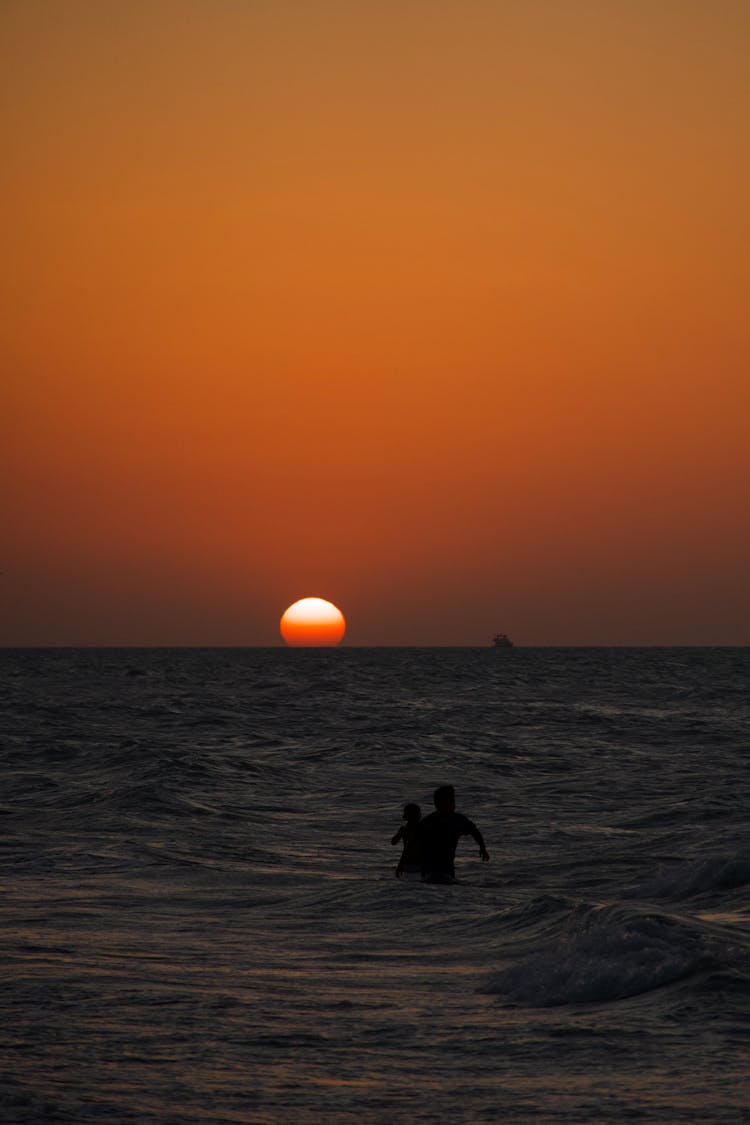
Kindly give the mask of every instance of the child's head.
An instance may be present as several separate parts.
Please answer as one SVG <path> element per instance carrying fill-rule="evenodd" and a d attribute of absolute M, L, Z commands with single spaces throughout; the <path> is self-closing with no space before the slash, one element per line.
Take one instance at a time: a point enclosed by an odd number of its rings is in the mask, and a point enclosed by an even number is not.
<path fill-rule="evenodd" d="M 408 822 L 415 822 L 420 820 L 421 816 L 421 811 L 420 806 L 415 803 L 408 803 L 404 806 L 403 813 L 403 819 Z"/>

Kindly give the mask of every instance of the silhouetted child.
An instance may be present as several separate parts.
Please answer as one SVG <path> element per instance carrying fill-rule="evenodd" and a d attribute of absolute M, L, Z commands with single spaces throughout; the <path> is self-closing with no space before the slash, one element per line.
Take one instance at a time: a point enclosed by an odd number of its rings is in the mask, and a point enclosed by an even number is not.
<path fill-rule="evenodd" d="M 403 810 L 403 819 L 405 823 L 401 826 L 391 840 L 392 846 L 403 841 L 403 851 L 395 871 L 396 877 L 400 877 L 405 872 L 410 873 L 421 873 L 421 852 L 417 842 L 418 828 L 421 817 L 421 811 L 419 805 L 412 803 L 407 803 Z"/>

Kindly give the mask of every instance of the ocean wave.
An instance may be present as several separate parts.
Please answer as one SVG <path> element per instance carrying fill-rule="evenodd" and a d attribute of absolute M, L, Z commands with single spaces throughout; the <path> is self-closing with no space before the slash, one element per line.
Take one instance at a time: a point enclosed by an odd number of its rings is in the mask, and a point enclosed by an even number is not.
<path fill-rule="evenodd" d="M 2 771 L 2 956 L 7 964 L 0 1071 L 6 1090 L 0 1120 L 18 1121 L 299 1121 L 542 1121 L 694 1120 L 740 1120 L 745 1109 L 750 983 L 746 774 L 748 652 L 517 650 L 508 661 L 489 650 L 359 650 L 207 650 L 5 653 Z M 458 844 L 456 885 L 440 886 L 393 878 L 399 850 L 389 843 L 407 799 L 431 811 L 433 788 L 444 781 L 458 785 L 459 807 L 481 828 L 493 861 L 483 866 L 468 838 Z M 723 706 L 704 707 L 709 686 Z"/>
<path fill-rule="evenodd" d="M 625 893 L 623 897 L 657 901 L 680 901 L 715 890 L 726 890 L 750 884 L 750 861 L 742 857 L 713 857 L 702 860 L 681 862 L 662 870 L 653 878 L 642 883 L 636 888 Z"/>
<path fill-rule="evenodd" d="M 579 931 L 573 933 L 555 949 L 530 958 L 493 974 L 480 991 L 499 996 L 511 1004 L 532 1007 L 606 1003 L 649 992 L 719 965 L 715 952 L 697 929 L 667 916 L 633 913 L 623 915 L 622 908 L 602 908 L 584 912 L 578 917 Z"/>

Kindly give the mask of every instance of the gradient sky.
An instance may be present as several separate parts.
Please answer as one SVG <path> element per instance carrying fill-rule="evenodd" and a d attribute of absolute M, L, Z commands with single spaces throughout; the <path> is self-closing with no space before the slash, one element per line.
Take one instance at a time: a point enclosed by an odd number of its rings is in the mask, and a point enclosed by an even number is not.
<path fill-rule="evenodd" d="M 3 259 L 0 330 L 3 412 L 0 644 L 277 644 L 279 614 L 307 594 L 334 600 L 348 617 L 348 644 L 487 644 L 498 629 L 522 644 L 750 644 L 750 418 L 749 239 L 750 4 L 742 0 L 77 0 L 3 0 L 0 10 Z"/>

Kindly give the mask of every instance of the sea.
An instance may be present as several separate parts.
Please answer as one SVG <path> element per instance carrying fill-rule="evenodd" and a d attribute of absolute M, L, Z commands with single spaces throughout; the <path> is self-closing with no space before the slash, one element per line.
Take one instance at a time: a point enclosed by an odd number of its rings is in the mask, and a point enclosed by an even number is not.
<path fill-rule="evenodd" d="M 7 1123 L 182 1125 L 231 1123 L 720 1122 L 750 1121 L 750 648 L 367 648 L 33 649 L 0 651 L 0 1121 Z M 401 848 L 390 845 L 407 801 L 431 812 L 433 789 L 454 784 L 458 806 L 482 831 L 491 859 L 483 864 L 471 836 L 459 842 L 454 886 L 394 877 Z"/>

